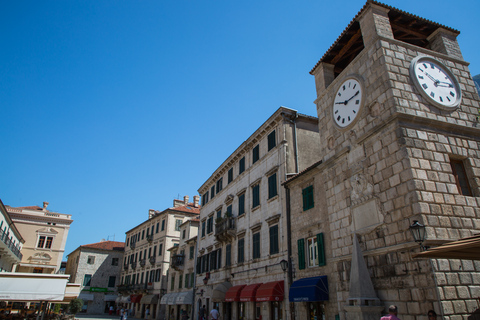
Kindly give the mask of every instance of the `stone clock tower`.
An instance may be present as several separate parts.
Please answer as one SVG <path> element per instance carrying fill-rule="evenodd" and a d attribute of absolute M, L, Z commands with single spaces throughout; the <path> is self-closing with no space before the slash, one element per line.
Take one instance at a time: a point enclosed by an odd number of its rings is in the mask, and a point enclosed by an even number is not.
<path fill-rule="evenodd" d="M 480 231 L 480 126 L 478 122 L 479 102 L 471 76 L 456 39 L 459 31 L 374 1 L 369 0 L 311 71 L 315 78 L 317 97 L 315 101 L 319 121 L 321 161 L 285 184 L 292 195 L 292 227 L 293 261 L 297 249 L 294 239 L 306 234 L 324 233 L 326 264 L 310 274 L 300 270 L 296 276 L 328 275 L 329 300 L 323 302 L 326 318 L 357 319 L 376 318 L 376 314 L 351 307 L 381 306 L 381 313 L 387 313 L 388 305 L 397 304 L 399 319 L 424 319 L 428 310 L 434 309 L 440 318 L 450 319 L 465 318 L 479 311 L 477 301 L 480 296 L 480 264 L 472 260 L 416 259 L 412 256 L 422 249 L 414 240 L 409 228 L 416 221 L 426 227 L 426 239 L 423 245 L 433 247 L 449 241 L 471 236 Z M 316 214 L 301 209 L 301 191 L 313 185 Z M 354 259 L 363 255 L 368 272 L 363 275 L 352 274 Z M 369 291 L 370 297 L 362 297 L 361 285 L 352 282 L 364 280 L 369 277 L 374 289 Z M 357 239 L 361 253 L 353 252 Z M 302 312 L 302 305 L 295 305 L 296 312 Z"/>

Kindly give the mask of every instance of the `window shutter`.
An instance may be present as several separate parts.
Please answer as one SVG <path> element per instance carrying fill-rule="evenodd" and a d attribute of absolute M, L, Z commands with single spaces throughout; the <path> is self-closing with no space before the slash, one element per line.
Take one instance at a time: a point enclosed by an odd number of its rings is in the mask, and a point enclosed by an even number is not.
<path fill-rule="evenodd" d="M 326 264 L 325 252 L 324 241 L 323 233 L 319 233 L 318 235 L 317 233 L 317 238 L 318 256 L 319 266 L 325 266 Z"/>
<path fill-rule="evenodd" d="M 302 238 L 303 239 L 298 239 L 298 262 L 299 270 L 301 270 L 305 269 L 305 258 L 304 243 L 304 239 Z"/>

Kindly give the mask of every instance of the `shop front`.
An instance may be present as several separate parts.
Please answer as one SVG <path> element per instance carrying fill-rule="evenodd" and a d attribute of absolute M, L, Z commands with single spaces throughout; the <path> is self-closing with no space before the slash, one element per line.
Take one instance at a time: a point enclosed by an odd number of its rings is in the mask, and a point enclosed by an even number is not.
<path fill-rule="evenodd" d="M 264 303 L 269 304 L 265 308 L 267 311 L 268 319 L 273 320 L 284 320 L 283 310 L 284 290 L 284 280 L 281 281 L 277 281 L 265 283 L 258 287 L 255 298 L 257 303 Z"/>
<path fill-rule="evenodd" d="M 325 301 L 329 301 L 328 281 L 326 276 L 318 276 L 320 277 L 303 278 L 292 283 L 289 292 L 289 301 L 296 303 L 295 307 L 299 315 L 299 319 L 310 320 L 320 320 L 325 319 Z"/>

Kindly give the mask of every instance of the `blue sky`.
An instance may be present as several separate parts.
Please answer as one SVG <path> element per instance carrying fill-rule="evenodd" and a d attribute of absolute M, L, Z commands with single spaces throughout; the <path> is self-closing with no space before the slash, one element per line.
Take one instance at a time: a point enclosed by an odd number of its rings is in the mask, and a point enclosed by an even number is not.
<path fill-rule="evenodd" d="M 123 242 L 126 231 L 145 220 L 149 209 L 163 210 L 172 205 L 174 198 L 192 197 L 213 171 L 279 107 L 285 106 L 316 117 L 314 78 L 308 73 L 366 2 L 354 0 L 336 1 L 312 0 L 289 1 L 275 0 L 253 1 L 186 0 L 170 1 L 5 1 L 0 1 L 0 140 L 3 151 L 0 160 L 0 197 L 5 204 L 13 206 L 42 205 L 43 200 L 50 202 L 49 209 L 58 212 L 72 214 L 74 219 L 66 246 L 67 255 L 81 244 L 93 243 L 108 238 Z M 479 0 L 443 1 L 385 1 L 386 4 L 462 31 L 458 39 L 465 60 L 469 62 L 472 75 L 480 74 L 478 22 L 480 4 Z"/>

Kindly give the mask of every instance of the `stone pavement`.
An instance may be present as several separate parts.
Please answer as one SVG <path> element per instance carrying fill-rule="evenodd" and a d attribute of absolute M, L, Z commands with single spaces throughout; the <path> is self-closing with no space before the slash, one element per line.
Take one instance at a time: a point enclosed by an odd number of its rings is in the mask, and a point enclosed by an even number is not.
<path fill-rule="evenodd" d="M 115 315 L 109 316 L 111 315 L 105 314 L 96 315 L 90 314 L 79 313 L 75 315 L 75 320 L 119 320 L 119 316 Z"/>

